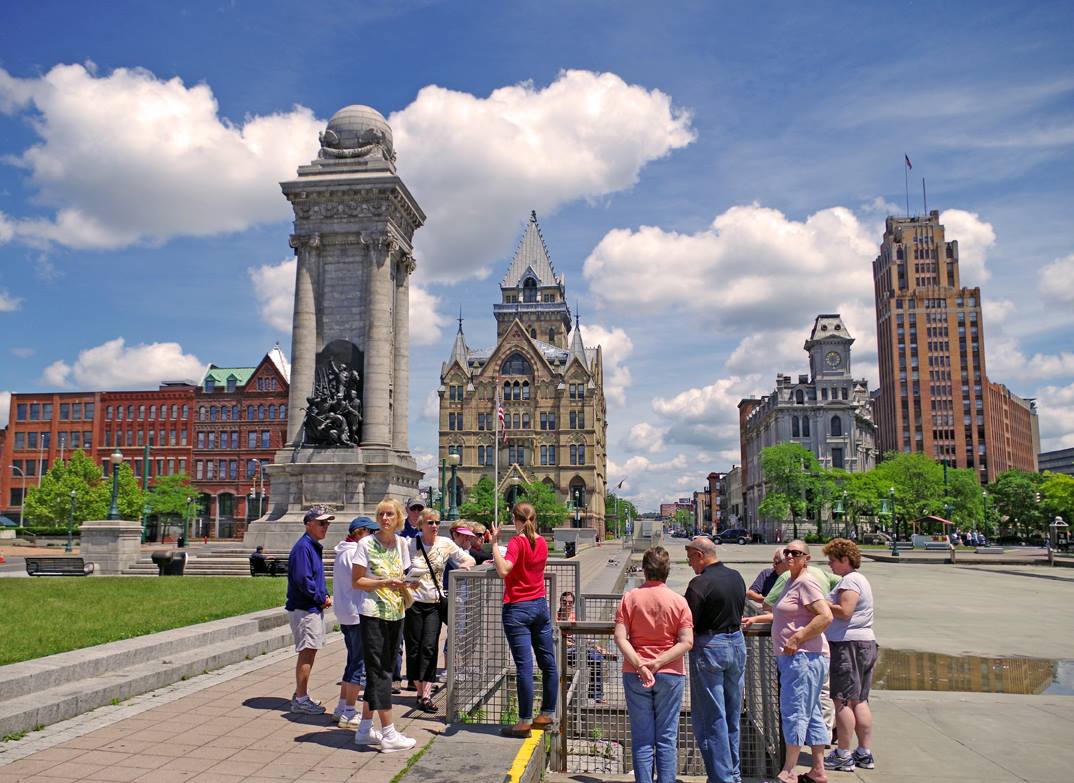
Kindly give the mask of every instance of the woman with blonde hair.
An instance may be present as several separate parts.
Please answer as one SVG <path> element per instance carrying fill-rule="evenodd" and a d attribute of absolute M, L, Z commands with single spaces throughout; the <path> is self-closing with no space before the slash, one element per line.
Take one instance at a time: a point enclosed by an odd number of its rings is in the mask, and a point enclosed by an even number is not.
<path fill-rule="evenodd" d="M 536 512 L 531 504 L 523 502 L 514 504 L 511 514 L 517 533 L 508 544 L 505 554 L 497 546 L 500 530 L 496 527 L 491 533 L 494 564 L 497 572 L 504 581 L 504 603 L 502 613 L 504 629 L 517 670 L 517 686 L 519 722 L 503 728 L 500 733 L 512 737 L 529 737 L 532 728 L 545 729 L 554 723 L 557 697 L 558 675 L 553 646 L 551 617 L 545 592 L 544 572 L 548 557 L 547 541 L 537 534 Z M 542 674 L 542 698 L 540 715 L 533 717 L 534 684 L 533 662 L 534 655 Z"/>
<path fill-rule="evenodd" d="M 365 592 L 359 607 L 361 633 L 366 670 L 366 686 L 361 720 L 355 736 L 355 743 L 361 745 L 378 745 L 382 753 L 409 750 L 417 741 L 396 731 L 392 721 L 391 699 L 392 677 L 396 653 L 400 643 L 406 606 L 410 600 L 409 583 L 404 577 L 411 564 L 406 540 L 397 534 L 405 522 L 405 513 L 400 503 L 392 499 L 385 499 L 376 506 L 377 533 L 361 539 L 352 561 L 352 583 L 354 588 Z M 376 711 L 382 727 L 378 733 L 372 726 L 372 714 Z"/>
<path fill-rule="evenodd" d="M 424 509 L 420 515 L 417 527 L 418 535 L 409 539 L 409 553 L 412 566 L 409 577 L 419 579 L 414 592 L 415 602 L 406 611 L 404 630 L 406 646 L 407 678 L 415 683 L 417 708 L 425 712 L 436 712 L 436 707 L 431 700 L 432 688 L 436 678 L 437 649 L 443 619 L 441 603 L 446 614 L 446 594 L 444 586 L 445 568 L 449 563 L 457 568 L 470 569 L 475 561 L 449 538 L 438 535 L 440 527 L 440 514 L 432 509 Z"/>

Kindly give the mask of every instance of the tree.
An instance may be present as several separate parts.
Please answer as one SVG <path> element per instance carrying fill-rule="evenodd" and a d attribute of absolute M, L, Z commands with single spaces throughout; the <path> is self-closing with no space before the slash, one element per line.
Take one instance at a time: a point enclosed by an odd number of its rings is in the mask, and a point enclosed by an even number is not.
<path fill-rule="evenodd" d="M 174 474 L 157 477 L 147 499 L 152 512 L 163 518 L 172 516 L 185 517 L 189 514 L 187 498 L 196 497 L 198 493 L 192 486 L 189 477 L 185 474 Z"/>
<path fill-rule="evenodd" d="M 112 476 L 104 477 L 101 468 L 81 451 L 77 450 L 65 461 L 56 462 L 42 478 L 40 485 L 29 488 L 23 506 L 24 518 L 38 525 L 65 525 L 71 514 L 71 492 L 75 491 L 74 520 L 76 525 L 89 520 L 106 519 L 110 505 Z M 121 517 L 125 519 L 139 519 L 143 508 L 143 494 L 128 464 L 124 463 L 120 468 L 118 504 Z"/>
<path fill-rule="evenodd" d="M 613 493 L 609 492 L 606 496 L 605 501 L 605 510 L 606 518 L 618 515 L 617 523 L 620 530 L 626 529 L 621 521 L 638 517 L 638 511 L 632 502 L 620 497 Z"/>
<path fill-rule="evenodd" d="M 567 519 L 569 514 L 566 504 L 558 500 L 554 489 L 540 480 L 521 485 L 522 495 L 521 499 L 533 505 L 536 512 L 539 530 L 546 533 L 555 527 L 562 526 Z"/>
<path fill-rule="evenodd" d="M 1074 526 L 1074 477 L 1064 474 L 1048 472 L 1044 474 L 1040 489 L 1042 497 L 1042 502 L 1049 526 L 1055 516 L 1061 516 L 1068 525 Z"/>
<path fill-rule="evenodd" d="M 895 488 L 895 512 L 897 520 L 903 522 L 905 530 L 909 530 L 909 522 L 929 514 L 943 512 L 943 467 L 924 454 L 916 453 L 889 453 L 875 469 L 882 487 L 886 487 L 889 497 L 891 487 Z"/>
<path fill-rule="evenodd" d="M 465 501 L 459 509 L 460 517 L 479 522 L 487 526 L 493 525 L 495 517 L 494 497 L 499 502 L 499 519 L 502 525 L 508 518 L 509 511 L 504 496 L 496 496 L 494 483 L 491 477 L 485 475 L 480 478 L 468 495 Z"/>
<path fill-rule="evenodd" d="M 990 534 L 992 530 L 983 517 L 985 508 L 982 492 L 976 472 L 972 469 L 949 469 L 947 474 L 948 479 L 946 503 L 951 506 L 949 519 L 961 530 L 979 529 Z"/>
<path fill-rule="evenodd" d="M 763 518 L 784 521 L 787 513 L 791 514 L 797 529 L 797 519 L 806 515 L 808 507 L 816 507 L 817 499 L 827 494 L 827 490 L 823 488 L 818 480 L 823 471 L 815 455 L 797 443 L 784 443 L 762 449 L 761 462 L 768 490 L 758 510 Z M 784 514 L 776 516 L 781 509 Z"/>
<path fill-rule="evenodd" d="M 695 525 L 694 514 L 689 510 L 684 508 L 680 508 L 675 511 L 673 518 L 674 525 L 679 528 L 688 532 L 693 532 Z"/>
<path fill-rule="evenodd" d="M 988 489 L 992 503 L 1001 518 L 1005 518 L 1014 529 L 1015 533 L 1046 529 L 1047 525 L 1041 505 L 1037 500 L 1037 494 L 1043 479 L 1039 474 L 1014 469 L 1003 472 Z"/>

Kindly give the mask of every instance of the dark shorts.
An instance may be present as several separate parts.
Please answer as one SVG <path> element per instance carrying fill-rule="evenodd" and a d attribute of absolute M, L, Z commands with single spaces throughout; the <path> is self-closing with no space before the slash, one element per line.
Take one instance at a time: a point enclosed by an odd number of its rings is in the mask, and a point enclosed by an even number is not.
<path fill-rule="evenodd" d="M 831 662 L 830 671 L 830 693 L 832 698 L 842 701 L 867 701 L 870 693 L 874 668 L 878 657 L 878 646 L 876 641 L 850 641 L 834 642 L 830 643 Z"/>

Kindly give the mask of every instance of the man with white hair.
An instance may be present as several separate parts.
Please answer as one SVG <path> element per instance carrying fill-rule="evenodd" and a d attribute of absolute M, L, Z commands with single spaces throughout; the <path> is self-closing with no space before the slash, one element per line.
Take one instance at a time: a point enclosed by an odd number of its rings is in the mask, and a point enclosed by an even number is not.
<path fill-rule="evenodd" d="M 741 781 L 739 740 L 746 657 L 745 641 L 740 626 L 746 599 L 745 583 L 740 574 L 719 562 L 716 546 L 707 536 L 696 536 L 686 546 L 688 562 L 697 576 L 691 580 L 685 595 L 694 622 L 694 644 L 689 656 L 692 728 L 705 766 L 708 783 Z"/>
<path fill-rule="evenodd" d="M 772 566 L 762 569 L 746 592 L 747 598 L 760 603 L 764 602 L 765 596 L 769 593 L 779 576 L 787 571 L 788 566 L 783 555 L 783 547 L 779 546 L 772 555 Z"/>

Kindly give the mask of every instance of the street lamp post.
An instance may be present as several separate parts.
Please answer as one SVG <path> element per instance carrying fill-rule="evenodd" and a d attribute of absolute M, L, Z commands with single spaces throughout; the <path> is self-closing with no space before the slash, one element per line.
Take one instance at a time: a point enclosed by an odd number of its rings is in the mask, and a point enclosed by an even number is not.
<path fill-rule="evenodd" d="M 988 510 L 989 496 L 987 490 L 982 490 L 983 506 L 983 512 L 982 527 L 986 530 L 988 530 Z"/>
<path fill-rule="evenodd" d="M 889 494 L 891 506 L 892 526 L 891 557 L 899 557 L 897 545 L 897 526 L 896 503 L 896 492 L 894 487 L 889 488 Z"/>
<path fill-rule="evenodd" d="M 450 521 L 459 520 L 459 512 L 457 502 L 458 497 L 457 472 L 457 468 L 461 460 L 460 455 L 456 452 L 452 452 L 447 458 L 451 468 L 451 480 L 450 484 L 451 498 L 447 518 Z"/>
<path fill-rule="evenodd" d="M 189 529 L 189 525 L 193 510 L 193 502 L 194 498 L 191 496 L 187 496 L 187 512 L 184 516 L 183 534 L 177 544 L 179 548 L 185 547 Z"/>
<path fill-rule="evenodd" d="M 445 515 L 445 508 L 444 504 L 445 500 L 446 480 L 446 471 L 447 459 L 441 459 L 440 466 L 440 497 L 439 510 L 442 517 Z"/>
<path fill-rule="evenodd" d="M 76 490 L 71 490 L 70 495 L 71 500 L 69 517 L 67 535 L 67 542 L 65 548 L 65 552 L 69 553 L 73 553 L 73 527 L 75 506 L 77 495 Z"/>
<path fill-rule="evenodd" d="M 110 456 L 110 460 L 112 465 L 112 479 L 111 502 L 108 514 L 108 520 L 112 521 L 120 519 L 120 513 L 118 507 L 118 484 L 120 468 L 124 458 L 118 447 Z"/>

